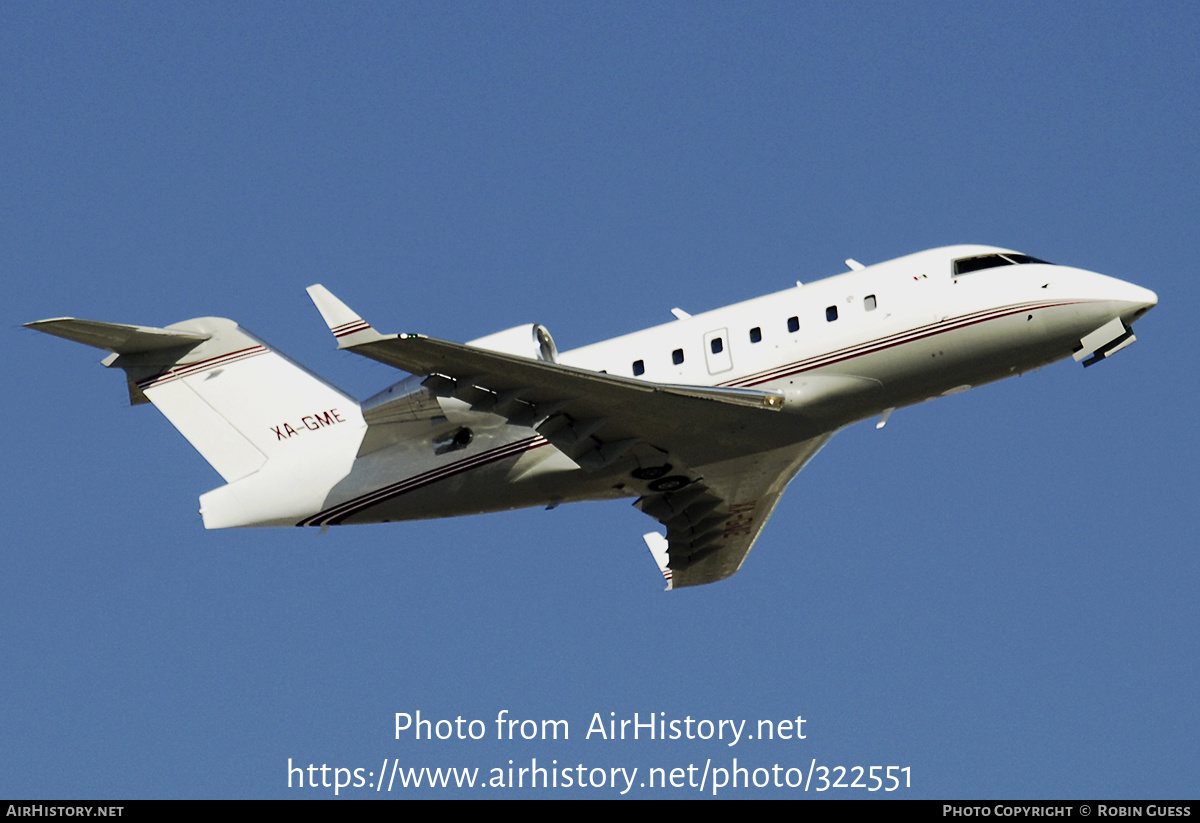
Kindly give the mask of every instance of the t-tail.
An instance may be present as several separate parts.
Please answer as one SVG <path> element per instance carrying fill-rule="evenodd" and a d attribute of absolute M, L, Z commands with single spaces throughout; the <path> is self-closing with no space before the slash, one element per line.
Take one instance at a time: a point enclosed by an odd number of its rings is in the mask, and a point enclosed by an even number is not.
<path fill-rule="evenodd" d="M 329 488 L 348 472 L 365 425 L 357 401 L 226 318 L 204 317 L 157 328 L 58 317 L 26 324 L 30 328 L 112 352 L 101 362 L 108 367 L 119 367 L 126 372 L 131 404 L 153 403 L 229 484 L 201 497 L 201 510 L 206 528 L 257 525 L 292 525 L 307 513 L 319 509 Z M 299 472 L 327 480 L 313 485 L 313 494 L 295 497 L 296 486 L 280 481 Z"/>

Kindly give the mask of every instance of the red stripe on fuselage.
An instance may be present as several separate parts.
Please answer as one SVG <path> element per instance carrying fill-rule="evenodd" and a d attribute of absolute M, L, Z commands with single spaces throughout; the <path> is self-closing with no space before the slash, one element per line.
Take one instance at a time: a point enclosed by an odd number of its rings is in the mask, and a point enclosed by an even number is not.
<path fill-rule="evenodd" d="M 322 511 L 299 522 L 297 526 L 328 525 L 338 525 L 349 517 L 402 495 L 436 482 L 488 464 L 544 446 L 549 444 L 541 435 L 535 435 L 494 448 L 455 462 L 429 470 L 352 499 Z"/>
<path fill-rule="evenodd" d="M 1015 314 L 1089 301 L 1060 301 L 1056 302 L 1031 302 L 982 311 L 931 324 L 811 357 L 735 379 L 718 385 L 725 387 L 746 388 L 759 385 L 887 349 L 991 320 Z"/>

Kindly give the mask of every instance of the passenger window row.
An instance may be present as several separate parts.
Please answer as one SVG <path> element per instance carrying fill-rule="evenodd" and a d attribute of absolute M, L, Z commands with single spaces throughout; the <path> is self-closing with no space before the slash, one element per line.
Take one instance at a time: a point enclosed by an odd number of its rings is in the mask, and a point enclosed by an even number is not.
<path fill-rule="evenodd" d="M 722 337 L 713 337 L 710 342 L 710 349 L 713 355 L 721 354 L 724 350 L 724 343 Z M 874 311 L 877 307 L 877 297 L 873 294 L 866 296 L 863 300 L 863 307 L 866 312 Z M 761 327 L 757 326 L 749 329 L 749 339 L 752 344 L 760 343 L 763 339 Z M 825 308 L 826 322 L 835 322 L 838 318 L 838 308 L 835 304 Z M 639 359 L 632 363 L 632 372 L 634 376 L 642 376 L 645 372 L 645 360 Z M 799 331 L 800 325 L 798 316 L 792 316 L 787 319 L 787 330 L 793 334 Z M 685 360 L 684 349 L 678 348 L 672 351 L 672 364 L 681 365 Z"/>

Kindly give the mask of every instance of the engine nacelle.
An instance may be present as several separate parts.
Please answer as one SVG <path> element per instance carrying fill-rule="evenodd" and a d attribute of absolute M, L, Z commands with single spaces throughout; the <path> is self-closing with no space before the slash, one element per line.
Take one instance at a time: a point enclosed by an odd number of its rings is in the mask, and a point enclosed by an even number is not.
<path fill-rule="evenodd" d="M 529 324 L 516 327 L 468 342 L 467 345 L 484 349 L 552 363 L 557 361 L 557 349 L 550 332 L 542 324 Z"/>

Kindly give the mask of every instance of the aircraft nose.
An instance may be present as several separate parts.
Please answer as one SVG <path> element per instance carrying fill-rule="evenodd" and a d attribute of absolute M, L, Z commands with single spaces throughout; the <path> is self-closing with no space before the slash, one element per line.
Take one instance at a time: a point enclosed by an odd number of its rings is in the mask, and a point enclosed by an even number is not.
<path fill-rule="evenodd" d="M 1142 293 L 1142 304 L 1145 309 L 1152 308 L 1157 305 L 1158 297 L 1154 291 L 1139 287 L 1139 289 Z"/>
<path fill-rule="evenodd" d="M 1126 322 L 1131 323 L 1158 304 L 1158 296 L 1154 291 L 1126 282 L 1122 282 L 1123 289 L 1119 299 L 1129 307 L 1121 313 Z"/>
<path fill-rule="evenodd" d="M 1121 318 L 1128 324 L 1141 317 L 1158 304 L 1158 295 L 1153 291 L 1130 282 L 1107 275 L 1088 272 L 1085 279 L 1089 285 L 1084 289 L 1090 293 L 1091 299 L 1113 304 Z"/>

